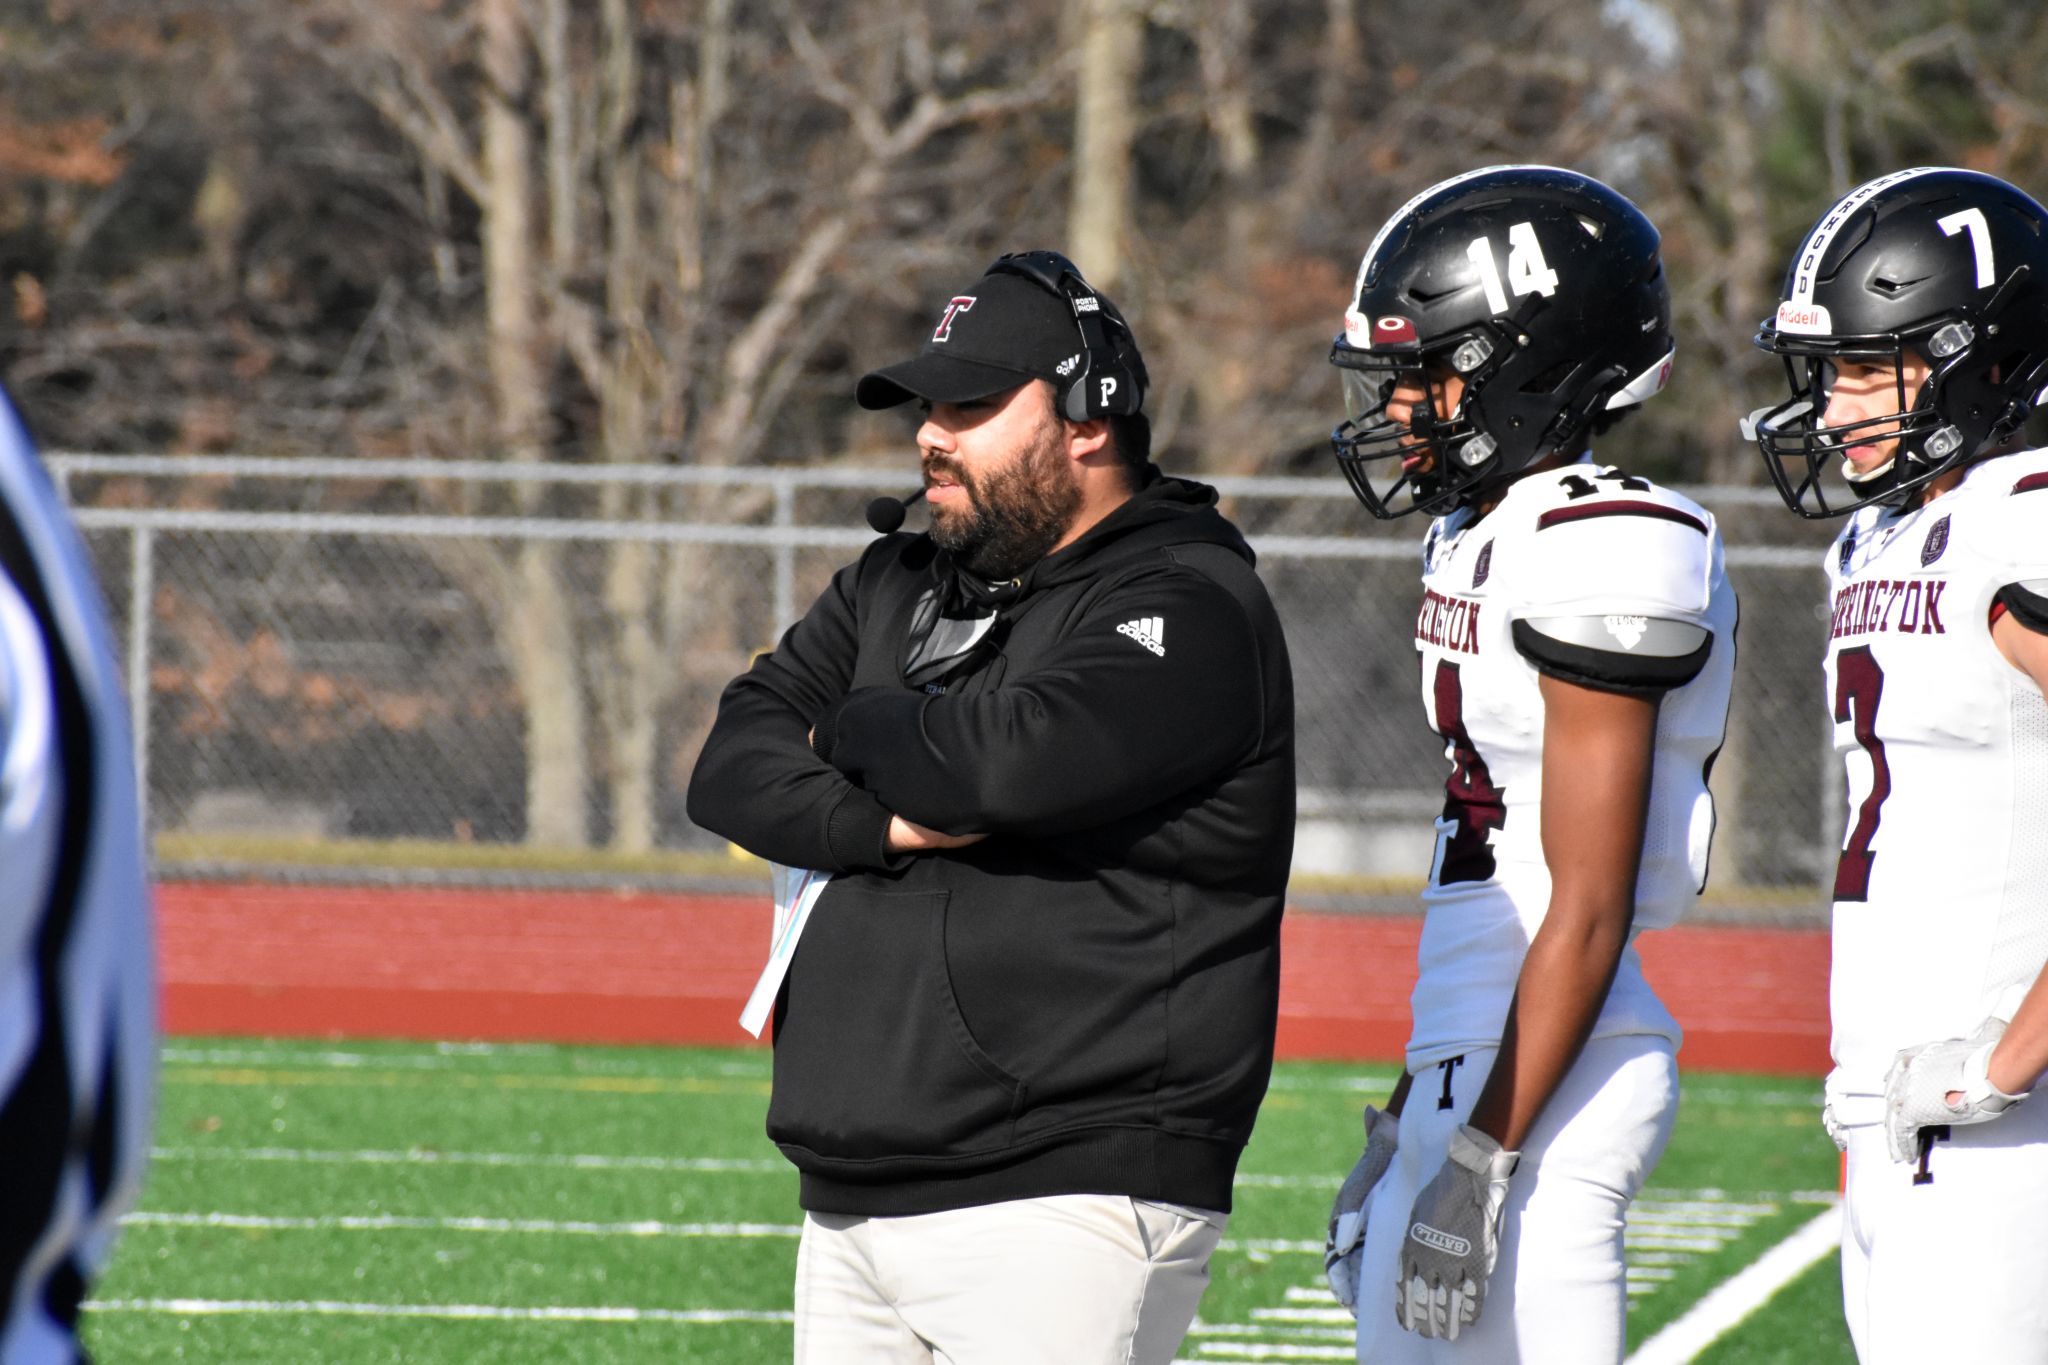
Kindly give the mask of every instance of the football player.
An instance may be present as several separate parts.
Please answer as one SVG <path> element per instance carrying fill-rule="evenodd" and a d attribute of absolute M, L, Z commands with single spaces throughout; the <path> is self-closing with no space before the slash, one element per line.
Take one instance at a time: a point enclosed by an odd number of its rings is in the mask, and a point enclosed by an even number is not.
<path fill-rule="evenodd" d="M 1368 1146 L 1333 1208 L 1326 1261 L 1333 1290 L 1357 1314 L 1360 1361 L 1620 1361 L 1626 1306 L 1622 1236 L 1626 1207 L 1660 1156 L 1676 1113 L 1678 1027 L 1643 977 L 1633 935 L 1673 923 L 1701 890 L 1714 816 L 1706 775 L 1724 734 L 1737 613 L 1714 517 L 1690 500 L 1591 457 L 1590 440 L 1665 385 L 1672 359 L 1668 296 L 1655 227 L 1626 197 L 1582 174 L 1536 165 L 1478 169 L 1425 190 L 1390 219 L 1368 246 L 1331 360 L 1341 370 L 1351 416 L 1332 436 L 1339 465 L 1373 515 L 1429 514 L 1416 633 L 1424 713 L 1452 765 L 1428 883 L 1405 1073 L 1383 1112 L 1367 1108 Z"/>
<path fill-rule="evenodd" d="M 1833 878 L 1832 1055 L 1823 1119 L 1846 1153 L 1843 1291 L 1850 1331 L 1863 1361 L 2048 1361 L 2048 1107 L 2020 1104 L 2048 1063 L 2048 992 L 2039 985 L 2048 942 L 2048 452 L 2016 450 L 2014 441 L 2048 378 L 2048 211 L 2009 183 L 1967 170 L 1916 167 L 1866 182 L 1829 207 L 1799 244 L 1775 316 L 1762 322 L 1755 343 L 1783 357 L 1792 393 L 1745 422 L 1788 506 L 1808 518 L 1851 514 L 1824 560 L 1832 606 L 1824 695 L 1846 772 L 1846 832 Z"/>
<path fill-rule="evenodd" d="M 75 1335 L 88 1282 L 102 1265 L 139 1188 L 150 1130 L 156 1055 L 155 965 L 130 738 L 101 597 L 83 548 L 4 393 L 0 393 L 0 1361 L 8 1365 L 67 1365 L 85 1359 Z"/>

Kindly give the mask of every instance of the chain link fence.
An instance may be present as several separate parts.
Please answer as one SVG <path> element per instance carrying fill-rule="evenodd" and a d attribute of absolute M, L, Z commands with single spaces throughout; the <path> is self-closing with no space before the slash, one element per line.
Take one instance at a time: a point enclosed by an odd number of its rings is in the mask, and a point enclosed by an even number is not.
<path fill-rule="evenodd" d="M 517 884 L 557 879 L 688 881 L 736 873 L 730 850 L 686 820 L 684 786 L 722 685 L 780 633 L 870 537 L 860 513 L 870 496 L 907 487 L 904 469 L 781 470 L 387 461 L 59 455 L 48 460 L 98 562 L 125 661 L 151 826 L 166 870 L 400 878 L 486 876 Z M 1412 646 L 1420 523 L 1375 524 L 1338 479 L 1228 478 L 1215 481 L 1253 545 L 1288 632 L 1297 688 L 1301 787 L 1296 889 L 1306 900 L 1413 908 L 1412 886 L 1427 867 L 1445 770 L 1441 743 L 1423 727 Z M 1819 686 L 1825 615 L 1819 557 L 1831 529 L 1798 522 L 1764 489 L 1688 489 L 1720 518 L 1742 607 L 1734 713 L 1713 781 L 1721 814 L 1710 901 L 1728 913 L 1805 923 L 1824 913 L 1819 886 L 1839 840 L 1840 798 Z"/>

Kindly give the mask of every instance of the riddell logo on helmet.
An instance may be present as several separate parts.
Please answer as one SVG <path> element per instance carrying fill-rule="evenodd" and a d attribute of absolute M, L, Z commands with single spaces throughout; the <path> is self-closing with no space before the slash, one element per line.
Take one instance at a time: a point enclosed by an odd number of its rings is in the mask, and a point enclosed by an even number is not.
<path fill-rule="evenodd" d="M 1828 309 L 1821 305 L 1787 300 L 1779 305 L 1776 317 L 1776 327 L 1781 332 L 1806 335 L 1822 335 L 1831 332 L 1831 321 Z"/>
<path fill-rule="evenodd" d="M 1404 317 L 1388 316 L 1372 319 L 1353 308 L 1345 313 L 1345 339 L 1351 346 L 1363 348 L 1394 346 L 1414 346 L 1419 344 L 1419 335 L 1413 320 Z"/>

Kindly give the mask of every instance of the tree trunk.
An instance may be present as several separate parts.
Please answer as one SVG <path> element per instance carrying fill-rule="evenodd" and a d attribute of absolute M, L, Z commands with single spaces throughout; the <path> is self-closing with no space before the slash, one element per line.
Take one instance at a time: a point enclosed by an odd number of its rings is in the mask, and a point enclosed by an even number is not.
<path fill-rule="evenodd" d="M 488 345 L 500 457 L 523 462 L 542 458 L 547 376 L 541 353 L 534 214 L 533 137 L 521 109 L 529 82 L 517 0 L 482 0 L 480 17 L 484 71 L 484 163 L 488 189 L 482 224 Z M 553 542 L 529 541 L 516 552 L 520 596 L 505 620 L 510 658 L 524 702 L 527 770 L 527 838 L 531 843 L 583 848 L 588 842 L 585 799 L 586 749 L 584 710 L 573 619 L 562 571 L 562 546 Z M 536 494 L 522 491 L 522 506 L 532 508 Z"/>
<path fill-rule="evenodd" d="M 654 256 L 645 249 L 642 235 L 645 169 L 634 118 L 640 74 L 635 26 L 626 0 L 606 0 L 601 9 L 603 41 L 600 90 L 601 153 L 599 160 L 610 232 L 605 255 L 607 312 L 612 333 L 602 395 L 603 450 L 608 461 L 645 460 L 664 378 L 648 328 L 646 301 Z M 608 623 L 606 677 L 596 684 L 603 712 L 611 811 L 610 847 L 628 853 L 647 852 L 657 844 L 658 719 L 668 686 L 655 629 L 655 583 L 663 548 L 642 541 L 609 544 L 604 599 Z M 646 509 L 654 493 L 615 486 L 606 490 L 605 506 L 608 517 Z"/>
<path fill-rule="evenodd" d="M 588 844 L 584 700 L 572 613 L 563 590 L 563 548 L 558 542 L 528 541 L 518 551 L 517 577 L 521 595 L 507 623 L 513 661 L 525 706 L 527 757 L 527 841 L 532 844 L 578 849 Z"/>
<path fill-rule="evenodd" d="M 653 628 L 654 585 L 660 548 L 645 542 L 621 542 L 611 545 L 605 599 L 612 626 L 612 703 L 607 709 L 612 819 L 611 848 L 630 853 L 648 852 L 657 843 L 657 765 L 659 704 L 666 691 L 664 673 L 673 671 L 674 661 L 664 662 Z"/>
<path fill-rule="evenodd" d="M 1072 192 L 1067 230 L 1069 254 L 1098 288 L 1115 289 L 1123 275 L 1123 250 L 1130 219 L 1131 154 L 1136 124 L 1134 113 L 1137 77 L 1142 56 L 1143 20 L 1132 0 L 1080 0 L 1082 24 L 1073 152 Z"/>

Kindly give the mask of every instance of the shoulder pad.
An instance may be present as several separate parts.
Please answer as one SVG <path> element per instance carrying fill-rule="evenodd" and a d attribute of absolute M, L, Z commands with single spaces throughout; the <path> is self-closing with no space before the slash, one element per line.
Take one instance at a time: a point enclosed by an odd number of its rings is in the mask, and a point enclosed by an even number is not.
<path fill-rule="evenodd" d="M 1558 616 L 1515 619 L 1510 626 L 1515 648 L 1541 672 L 1587 687 L 1633 695 L 1657 695 L 1691 681 L 1700 672 L 1712 651 L 1713 633 L 1696 623 L 1657 617 L 1613 614 L 1601 616 Z"/>
<path fill-rule="evenodd" d="M 1696 617 L 1708 608 L 1715 582 L 1722 574 L 1720 537 L 1710 513 L 1653 487 L 1647 494 L 1609 493 L 1556 503 L 1537 513 L 1515 562 L 1516 616 L 1585 616 L 1597 619 L 1610 615 L 1680 618 Z"/>
<path fill-rule="evenodd" d="M 2039 450 L 1994 459 L 1981 473 L 1995 477 L 1975 480 L 1985 486 L 1979 495 L 1985 512 L 1981 520 L 1972 517 L 1967 527 L 1966 545 L 1973 557 L 1990 569 L 1993 585 L 2048 578 L 2048 538 L 2040 534 L 2044 515 L 2048 517 L 2048 461 Z M 1957 531 L 1966 530 L 1962 517 L 1957 518 Z"/>
<path fill-rule="evenodd" d="M 2048 579 L 2032 579 L 2010 583 L 1999 589 L 1993 600 L 2004 606 L 2013 618 L 2026 628 L 2037 633 L 2048 634 Z"/>
<path fill-rule="evenodd" d="M 1667 521 L 1687 527 L 1705 537 L 1710 531 L 1705 519 L 1685 509 L 1660 501 L 1622 496 L 1562 505 L 1548 509 L 1539 515 L 1537 525 L 1539 531 L 1563 525 L 1606 517 L 1645 517 Z"/>

